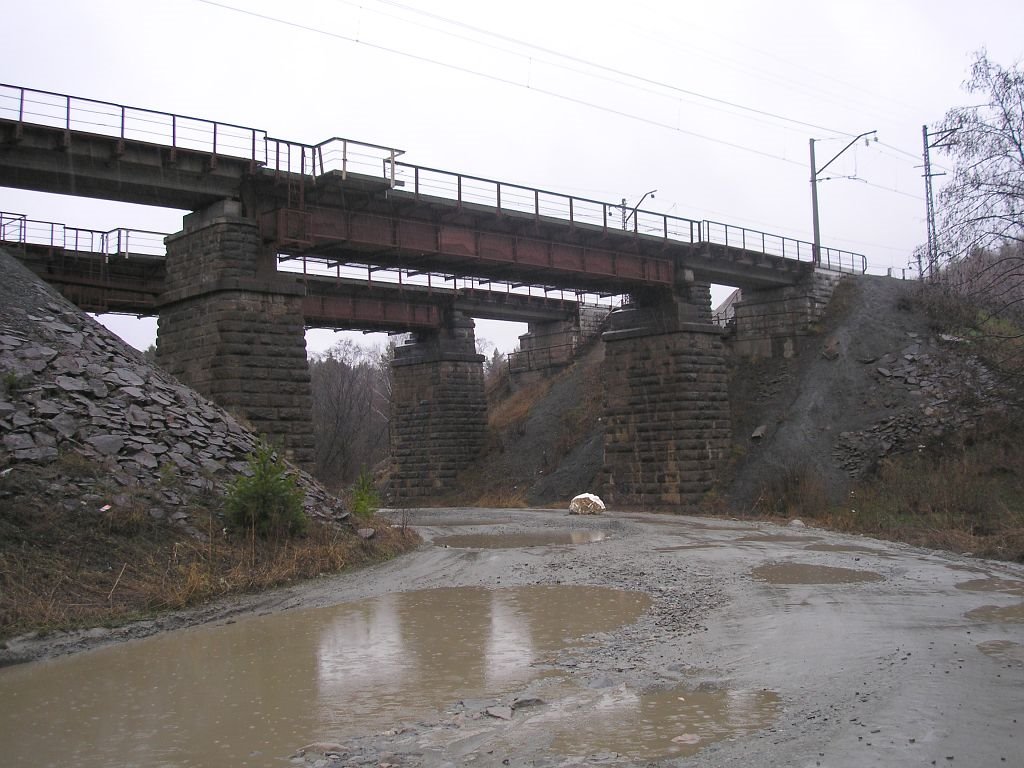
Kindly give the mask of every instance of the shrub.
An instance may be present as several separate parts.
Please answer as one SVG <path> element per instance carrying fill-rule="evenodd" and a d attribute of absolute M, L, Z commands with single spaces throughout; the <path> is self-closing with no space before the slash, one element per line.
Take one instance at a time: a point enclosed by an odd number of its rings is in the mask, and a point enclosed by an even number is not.
<path fill-rule="evenodd" d="M 351 500 L 352 512 L 360 517 L 370 517 L 378 510 L 380 503 L 379 495 L 375 487 L 371 476 L 364 467 L 356 481 L 353 487 Z"/>
<path fill-rule="evenodd" d="M 251 475 L 241 476 L 229 487 L 226 497 L 225 508 L 229 521 L 264 536 L 289 536 L 304 532 L 308 521 L 303 508 L 304 493 L 297 485 L 295 479 L 287 474 L 286 467 L 267 443 L 261 442 L 253 452 L 248 455 L 248 463 Z"/>

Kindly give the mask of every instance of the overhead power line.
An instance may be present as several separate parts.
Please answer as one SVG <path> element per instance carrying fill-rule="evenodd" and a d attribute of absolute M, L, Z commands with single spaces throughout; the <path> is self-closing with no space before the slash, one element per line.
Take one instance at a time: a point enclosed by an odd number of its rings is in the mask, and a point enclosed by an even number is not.
<path fill-rule="evenodd" d="M 510 36 L 407 5 L 396 0 L 376 0 L 381 4 L 396 7 L 411 13 L 429 18 L 522 47 L 534 50 L 569 61 L 642 83 L 732 108 L 819 131 L 823 131 L 849 137 L 854 135 L 848 132 L 815 124 L 677 86 L 666 82 L 640 75 L 558 51 Z M 351 5 L 350 0 L 334 0 Z"/>
<path fill-rule="evenodd" d="M 803 163 L 781 155 L 723 139 L 630 112 L 544 88 L 529 82 L 524 83 L 516 80 L 374 42 L 220 2 L 216 0 L 196 0 L 200 3 L 268 22 L 362 46 L 510 86 L 539 93 L 550 97 L 677 133 L 790 165 L 804 167 Z M 394 0 L 378 0 L 384 4 L 392 6 L 502 40 L 639 82 L 748 113 L 847 137 L 854 134 L 840 130 L 802 121 L 686 89 L 587 60 L 565 54 L 455 20 L 405 5 Z M 863 182 L 882 190 L 910 197 L 917 197 L 896 189 Z M 347 4 L 366 10 L 364 6 L 345 0 L 334 0 Z"/>
<path fill-rule="evenodd" d="M 539 93 L 571 103 L 595 109 L 646 124 L 670 130 L 714 143 L 782 162 L 802 167 L 803 164 L 785 157 L 676 126 L 561 93 L 456 64 L 446 62 L 335 32 L 317 28 L 292 21 L 229 5 L 213 0 L 197 0 L 198 2 L 232 12 L 287 26 L 292 28 L 365 46 L 373 49 L 427 63 L 530 91 Z"/>

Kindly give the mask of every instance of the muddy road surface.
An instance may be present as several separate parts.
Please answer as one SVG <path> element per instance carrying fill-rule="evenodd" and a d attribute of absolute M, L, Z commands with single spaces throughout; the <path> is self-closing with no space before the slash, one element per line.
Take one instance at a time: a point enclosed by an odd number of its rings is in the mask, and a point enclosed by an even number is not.
<path fill-rule="evenodd" d="M 414 525 L 425 540 L 418 552 L 367 570 L 124 628 L 12 642 L 5 653 L 50 658 L 0 669 L 0 738 L 6 765 L 271 766 L 561 766 L 565 765 L 822 766 L 1024 766 L 1024 577 L 1024 568 L 799 527 L 637 514 L 573 517 L 561 511 L 434 509 L 389 513 L 392 523 Z"/>

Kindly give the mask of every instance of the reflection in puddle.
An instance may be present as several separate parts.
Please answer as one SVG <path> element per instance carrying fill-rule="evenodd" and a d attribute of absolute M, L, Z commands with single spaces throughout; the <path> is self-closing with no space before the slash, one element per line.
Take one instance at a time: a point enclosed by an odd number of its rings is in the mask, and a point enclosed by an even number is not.
<path fill-rule="evenodd" d="M 1024 623 L 1024 603 L 1015 605 L 1002 607 L 991 605 L 986 605 L 970 611 L 965 614 L 965 617 L 971 620 L 986 622 L 997 622 Z"/>
<path fill-rule="evenodd" d="M 95 766 L 124 765 L 169 766 L 271 764 L 306 743 L 385 729 L 395 722 L 434 714 L 439 707 L 463 697 L 505 693 L 537 676 L 530 664 L 541 654 L 550 654 L 591 633 L 611 631 L 636 620 L 651 603 L 645 595 L 598 587 L 537 586 L 507 589 L 455 588 L 392 594 L 348 604 L 244 620 L 236 624 L 183 631 L 53 661 L 0 669 L 0 736 L 5 764 Z"/>
<path fill-rule="evenodd" d="M 762 535 L 756 534 L 738 538 L 736 541 L 740 542 L 755 543 L 784 543 L 788 542 L 797 543 L 802 543 L 818 541 L 821 537 L 811 536 L 805 536 L 786 534 L 766 534 Z"/>
<path fill-rule="evenodd" d="M 771 563 L 753 568 L 752 575 L 754 579 L 774 584 L 832 584 L 881 581 L 884 577 L 876 572 L 837 567 L 792 563 Z"/>
<path fill-rule="evenodd" d="M 464 534 L 445 536 L 433 540 L 436 545 L 457 548 L 506 549 L 558 545 L 586 544 L 605 540 L 608 536 L 602 531 L 581 529 L 577 530 L 499 534 Z"/>
<path fill-rule="evenodd" d="M 957 589 L 978 592 L 1000 592 L 1020 596 L 1024 596 L 1024 581 L 998 578 L 994 578 L 975 579 L 959 583 L 955 585 Z"/>
<path fill-rule="evenodd" d="M 982 642 L 977 645 L 978 650 L 990 657 L 1000 661 L 1009 662 L 1018 666 L 1024 666 L 1024 646 L 1015 642 L 998 640 Z"/>
<path fill-rule="evenodd" d="M 574 701 L 572 714 L 555 707 L 538 720 L 555 732 L 552 751 L 568 755 L 590 755 L 601 752 L 614 752 L 639 760 L 691 756 L 710 743 L 754 732 L 770 725 L 779 713 L 778 696 L 768 691 L 690 690 L 681 686 L 670 690 L 637 693 L 623 686 L 602 693 L 598 700 L 584 706 L 585 716 L 575 719 L 582 708 Z"/>

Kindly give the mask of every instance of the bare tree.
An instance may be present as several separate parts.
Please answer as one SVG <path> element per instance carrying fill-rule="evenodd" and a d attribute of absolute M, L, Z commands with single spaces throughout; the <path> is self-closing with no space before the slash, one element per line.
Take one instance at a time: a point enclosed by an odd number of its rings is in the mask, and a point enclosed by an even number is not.
<path fill-rule="evenodd" d="M 938 250 L 941 270 L 937 278 L 951 301 L 949 308 L 959 323 L 972 328 L 983 341 L 987 359 L 1003 372 L 1019 377 L 1024 375 L 1024 185 L 1024 75 L 1018 66 L 1007 69 L 993 62 L 983 50 L 976 54 L 965 89 L 979 103 L 950 110 L 935 131 L 946 134 L 940 145 L 955 164 L 951 179 L 939 195 Z"/>
<path fill-rule="evenodd" d="M 316 475 L 328 486 L 337 488 L 351 483 L 363 468 L 371 467 L 386 457 L 388 446 L 388 417 L 391 392 L 388 350 L 366 348 L 350 341 L 341 341 L 325 353 L 315 356 L 310 362 L 316 456 Z"/>
<path fill-rule="evenodd" d="M 1024 75 L 1018 67 L 1006 69 L 988 59 L 986 51 L 976 53 L 969 78 L 964 84 L 965 91 L 981 100 L 978 104 L 949 110 L 937 130 L 950 134 L 941 144 L 956 165 L 950 181 L 942 190 L 939 197 L 940 220 L 938 231 L 942 260 L 947 263 L 960 261 L 980 251 L 999 253 L 1006 245 L 1024 243 Z"/>

